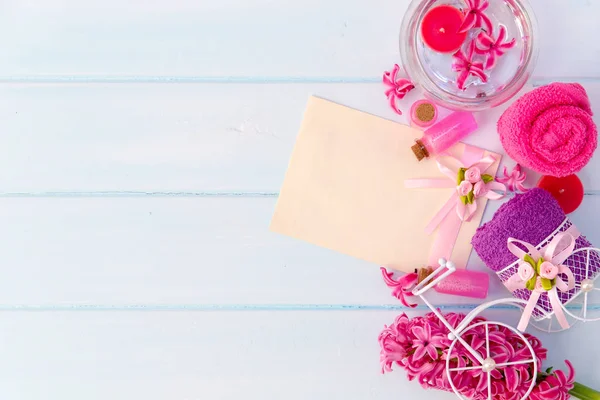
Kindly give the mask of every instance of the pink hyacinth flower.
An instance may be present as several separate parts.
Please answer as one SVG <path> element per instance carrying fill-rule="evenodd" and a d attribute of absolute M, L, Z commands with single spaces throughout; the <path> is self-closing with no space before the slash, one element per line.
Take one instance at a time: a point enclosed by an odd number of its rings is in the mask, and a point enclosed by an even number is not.
<path fill-rule="evenodd" d="M 381 267 L 382 276 L 387 286 L 393 289 L 392 295 L 401 301 L 404 306 L 414 308 L 412 307 L 416 307 L 416 304 L 409 304 L 406 298 L 412 296 L 411 289 L 416 285 L 418 278 L 418 274 L 414 273 L 407 274 L 397 280 L 393 279 L 393 272 L 388 272 L 385 268 Z"/>
<path fill-rule="evenodd" d="M 530 396 L 531 400 L 566 400 L 571 398 L 569 391 L 574 388 L 574 382 L 575 372 L 571 363 L 567 360 L 565 360 L 569 370 L 569 377 L 562 371 L 558 370 L 541 382 L 535 387 Z"/>
<path fill-rule="evenodd" d="M 509 175 L 505 165 L 503 171 L 505 177 L 497 177 L 496 179 L 497 181 L 506 185 L 509 191 L 515 192 L 518 190 L 522 192 L 528 191 L 530 189 L 525 188 L 523 184 L 526 179 L 526 173 L 522 171 L 522 167 L 517 163 Z"/>
<path fill-rule="evenodd" d="M 406 357 L 406 350 L 402 344 L 398 340 L 394 333 L 393 329 L 387 327 L 381 333 L 378 338 L 381 349 L 380 356 L 380 360 L 382 367 L 382 373 L 391 372 L 394 363 L 401 365 L 402 360 Z"/>
<path fill-rule="evenodd" d="M 485 54 L 487 58 L 486 57 L 485 69 L 488 70 L 493 68 L 496 64 L 497 58 L 503 55 L 508 50 L 512 48 L 516 45 L 516 38 L 505 42 L 507 33 L 505 26 L 501 25 L 500 24 L 498 36 L 495 40 L 491 32 L 481 31 L 475 40 L 476 46 L 475 51 L 479 54 Z"/>
<path fill-rule="evenodd" d="M 385 92 L 391 107 L 397 114 L 402 115 L 402 113 L 397 104 L 397 100 L 400 100 L 404 98 L 408 92 L 415 88 L 413 84 L 410 80 L 403 78 L 398 78 L 398 73 L 400 69 L 399 65 L 395 63 L 393 70 L 384 72 L 383 78 L 383 82 L 388 88 Z"/>
<path fill-rule="evenodd" d="M 441 347 L 443 344 L 442 338 L 434 336 L 433 337 L 430 324 L 425 324 L 422 326 L 415 326 L 413 329 L 413 333 L 415 337 L 413 340 L 413 348 L 415 349 L 412 360 L 417 361 L 421 360 L 426 354 L 433 360 L 438 359 L 437 347 Z"/>
<path fill-rule="evenodd" d="M 464 21 L 459 29 L 459 33 L 463 33 L 468 31 L 469 29 L 481 27 L 491 33 L 493 29 L 491 20 L 485 15 L 484 11 L 488 8 L 489 4 L 488 0 L 466 0 L 467 6 L 465 17 Z"/>
<path fill-rule="evenodd" d="M 452 69 L 458 73 L 457 80 L 457 85 L 459 89 L 464 90 L 465 88 L 465 84 L 469 76 L 473 75 L 481 79 L 481 81 L 485 83 L 488 79 L 484 71 L 483 62 L 475 62 L 473 58 L 475 50 L 475 43 L 474 41 L 470 43 L 467 55 L 460 49 L 454 54 L 453 59 Z"/>
<path fill-rule="evenodd" d="M 488 376 L 481 368 L 477 368 L 480 364 L 461 343 L 456 344 L 451 353 L 449 348 L 453 341 L 447 337 L 448 330 L 433 313 L 408 319 L 406 314 L 399 315 L 391 326 L 386 326 L 379 338 L 382 368 L 385 373 L 395 364 L 404 370 L 409 380 L 418 382 L 425 388 L 433 388 L 446 391 L 453 391 L 450 379 L 462 397 L 477 400 L 488 400 L 490 391 L 494 400 L 519 400 L 528 392 L 532 382 L 537 378 L 533 372 L 533 366 L 529 361 L 532 356 L 528 346 L 524 346 L 520 336 L 508 328 L 494 324 L 473 326 L 487 320 L 478 316 L 468 325 L 472 326 L 460 336 L 483 357 L 488 352 L 486 342 L 489 338 L 489 354 L 499 364 L 511 364 L 499 366 L 492 373 L 488 392 Z M 543 385 L 535 391 L 550 394 L 558 392 L 554 387 L 560 386 L 562 391 L 558 390 L 559 395 L 554 397 L 529 397 L 536 400 L 547 400 L 551 399 L 566 400 L 560 394 L 569 390 L 572 374 L 568 378 L 564 373 L 554 372 L 553 376 L 545 376 Z M 546 358 L 547 352 L 538 339 L 525 333 L 525 338 L 531 345 L 538 363 L 537 370 L 541 370 L 541 362 Z M 455 327 L 465 318 L 464 314 L 451 314 L 444 316 L 451 326 Z M 465 368 L 448 376 L 446 365 L 448 358 L 451 368 Z"/>

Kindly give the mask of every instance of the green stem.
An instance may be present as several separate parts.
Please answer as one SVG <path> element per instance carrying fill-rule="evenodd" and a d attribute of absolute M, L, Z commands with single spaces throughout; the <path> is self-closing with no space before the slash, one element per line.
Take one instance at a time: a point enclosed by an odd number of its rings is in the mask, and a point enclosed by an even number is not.
<path fill-rule="evenodd" d="M 574 387 L 569 393 L 573 396 L 581 400 L 600 400 L 600 392 L 597 391 L 579 383 L 575 382 Z"/>

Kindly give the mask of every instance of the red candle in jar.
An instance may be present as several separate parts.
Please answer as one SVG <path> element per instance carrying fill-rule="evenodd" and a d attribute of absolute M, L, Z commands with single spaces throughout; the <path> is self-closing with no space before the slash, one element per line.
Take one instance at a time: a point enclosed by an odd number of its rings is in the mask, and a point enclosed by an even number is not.
<path fill-rule="evenodd" d="M 565 177 L 561 177 L 543 176 L 538 182 L 537 186 L 551 193 L 552 195 L 558 202 L 566 215 L 576 210 L 582 203 L 584 196 L 584 189 L 581 180 L 575 175 L 570 175 Z"/>
<path fill-rule="evenodd" d="M 464 20 L 464 14 L 458 9 L 448 5 L 442 5 L 431 9 L 423 18 L 421 25 L 421 34 L 423 42 L 430 48 L 435 51 L 443 53 L 454 52 L 460 48 L 467 36 L 467 32 L 461 33 L 458 32 Z"/>

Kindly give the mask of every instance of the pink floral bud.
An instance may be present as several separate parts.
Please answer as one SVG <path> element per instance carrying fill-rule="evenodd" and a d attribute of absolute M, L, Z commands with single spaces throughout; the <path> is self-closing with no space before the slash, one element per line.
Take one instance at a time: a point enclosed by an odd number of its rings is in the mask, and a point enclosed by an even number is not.
<path fill-rule="evenodd" d="M 470 167 L 472 168 L 467 169 L 465 173 L 465 180 L 473 184 L 478 183 L 481 179 L 481 172 L 479 168 L 475 167 Z"/>
<path fill-rule="evenodd" d="M 484 196 L 489 192 L 487 185 L 484 181 L 478 181 L 474 186 L 473 192 L 476 199 Z"/>
<path fill-rule="evenodd" d="M 562 400 L 571 398 L 570 392 L 575 386 L 575 371 L 571 363 L 567 360 L 565 360 L 569 373 L 568 377 L 563 371 L 555 370 L 551 375 L 543 377 L 543 380 L 539 382 L 531 393 L 530 398 L 533 400 L 556 400 L 554 399 Z M 594 396 L 591 392 L 589 396 Z"/>
<path fill-rule="evenodd" d="M 525 262 L 521 262 L 518 268 L 518 275 L 521 280 L 525 282 L 531 279 L 534 275 L 534 270 L 531 266 L 531 265 Z"/>
<path fill-rule="evenodd" d="M 473 188 L 473 184 L 466 180 L 464 182 L 463 180 L 457 188 L 458 194 L 461 196 L 466 196 L 470 193 Z"/>
<path fill-rule="evenodd" d="M 541 264 L 540 269 L 540 276 L 543 278 L 549 279 L 553 279 L 557 276 L 558 272 L 558 267 L 551 263 L 546 261 Z"/>
<path fill-rule="evenodd" d="M 539 275 L 536 280 L 536 282 L 534 290 L 538 292 L 545 292 L 545 289 L 543 288 L 541 279 L 542 279 Z"/>
<path fill-rule="evenodd" d="M 379 336 L 379 343 L 381 348 L 380 355 L 380 361 L 382 365 L 382 372 L 391 372 L 394 363 L 401 365 L 402 360 L 406 357 L 406 350 L 402 343 L 400 343 L 392 327 L 386 328 Z"/>

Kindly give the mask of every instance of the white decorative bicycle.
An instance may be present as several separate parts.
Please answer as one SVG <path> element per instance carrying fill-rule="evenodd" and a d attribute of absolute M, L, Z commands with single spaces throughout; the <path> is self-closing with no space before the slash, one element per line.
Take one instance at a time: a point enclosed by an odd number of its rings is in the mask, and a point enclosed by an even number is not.
<path fill-rule="evenodd" d="M 493 400 L 491 380 L 493 371 L 499 368 L 511 365 L 526 364 L 533 364 L 533 376 L 537 375 L 538 369 L 535 352 L 532 346 L 523 334 L 515 328 L 502 322 L 490 321 L 483 321 L 470 325 L 473 320 L 481 313 L 488 308 L 502 304 L 507 304 L 524 307 L 528 301 L 514 298 L 505 298 L 487 302 L 475 308 L 466 316 L 462 322 L 455 327 L 451 325 L 435 306 L 428 301 L 424 294 L 457 270 L 452 262 L 441 259 L 439 267 L 413 288 L 412 294 L 420 298 L 449 330 L 449 338 L 452 342 L 449 348 L 446 360 L 446 371 L 449 382 L 454 392 L 460 399 L 469 400 L 458 391 L 455 380 L 459 379 L 461 371 L 478 370 L 487 375 L 488 400 Z M 524 348 L 528 349 L 531 357 L 523 361 L 496 363 L 490 351 L 490 332 L 496 331 L 500 326 L 511 331 L 519 337 L 523 343 Z M 485 329 L 485 358 L 463 338 L 467 331 L 483 325 Z M 456 359 L 460 356 L 456 350 L 459 343 L 480 365 L 467 367 L 451 366 L 451 360 Z M 536 384 L 536 379 L 532 379 L 531 385 L 521 400 L 526 400 Z M 542 313 L 546 319 L 552 318 L 551 314 L 536 306 L 538 312 Z"/>

